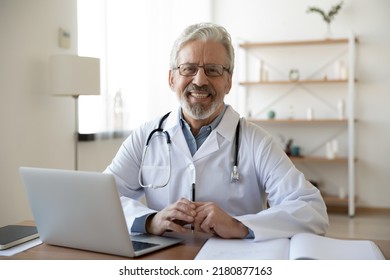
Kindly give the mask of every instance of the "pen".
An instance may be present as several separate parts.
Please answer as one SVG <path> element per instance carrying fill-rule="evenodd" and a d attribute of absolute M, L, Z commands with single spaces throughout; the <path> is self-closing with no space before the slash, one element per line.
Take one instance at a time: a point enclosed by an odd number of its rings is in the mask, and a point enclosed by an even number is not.
<path fill-rule="evenodd" d="M 192 189 L 191 198 L 192 202 L 195 202 L 195 183 L 192 183 Z M 194 231 L 194 224 L 191 224 L 191 230 Z"/>

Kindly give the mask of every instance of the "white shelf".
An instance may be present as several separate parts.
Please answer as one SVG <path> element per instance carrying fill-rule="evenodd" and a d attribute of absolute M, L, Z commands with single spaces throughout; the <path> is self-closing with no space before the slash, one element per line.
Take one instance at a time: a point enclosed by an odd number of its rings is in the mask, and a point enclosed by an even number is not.
<path fill-rule="evenodd" d="M 289 41 L 261 42 L 245 42 L 239 45 L 244 51 L 246 57 L 240 60 L 247 77 L 238 84 L 245 89 L 247 96 L 250 94 L 257 94 L 257 92 L 249 92 L 249 88 L 258 89 L 276 89 L 284 89 L 297 86 L 304 87 L 308 85 L 315 87 L 320 84 L 321 87 L 335 85 L 346 85 L 346 89 L 340 87 L 336 89 L 346 92 L 346 101 L 349 107 L 348 114 L 344 119 L 329 118 L 311 119 L 313 120 L 301 119 L 265 119 L 251 118 L 248 120 L 260 125 L 281 125 L 276 128 L 282 130 L 287 126 L 289 127 L 297 125 L 297 129 L 301 129 L 300 125 L 310 125 L 310 129 L 322 129 L 323 125 L 332 126 L 343 125 L 347 131 L 347 147 L 348 155 L 342 158 L 328 159 L 326 157 L 316 156 L 291 157 L 291 160 L 296 163 L 321 164 L 343 164 L 347 165 L 348 171 L 348 196 L 344 199 L 329 197 L 325 200 L 327 204 L 341 204 L 348 205 L 348 212 L 349 216 L 355 216 L 355 162 L 357 161 L 355 157 L 355 124 L 356 122 L 354 110 L 355 98 L 355 85 L 358 81 L 355 77 L 355 46 L 358 41 L 352 34 L 348 38 L 317 40 Z M 248 67 L 250 60 L 249 52 L 254 52 L 259 53 L 277 48 L 295 48 L 286 56 L 291 57 L 295 56 L 296 48 L 306 48 L 303 50 L 321 52 L 324 48 L 316 46 L 324 46 L 328 49 L 335 45 L 345 45 L 347 48 L 347 62 L 348 74 L 346 79 L 330 78 L 329 80 L 326 74 L 323 79 L 314 78 L 300 79 L 296 81 L 292 81 L 287 79 L 272 79 L 261 81 L 252 81 L 249 75 L 250 71 Z M 280 101 L 278 100 L 270 104 L 274 104 Z M 260 93 L 257 98 L 262 98 Z M 308 77 L 315 77 L 314 73 L 313 75 Z M 283 69 L 287 72 L 289 69 Z M 265 107 L 266 110 L 270 107 Z M 260 112 L 265 112 L 264 109 Z"/>

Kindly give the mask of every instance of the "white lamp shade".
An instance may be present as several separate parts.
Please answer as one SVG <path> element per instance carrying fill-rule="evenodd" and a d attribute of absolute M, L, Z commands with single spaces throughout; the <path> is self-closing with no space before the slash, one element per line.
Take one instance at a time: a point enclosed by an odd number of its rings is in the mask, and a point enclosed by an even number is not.
<path fill-rule="evenodd" d="M 61 96 L 97 95 L 100 95 L 100 61 L 98 58 L 82 57 L 75 55 L 55 55 L 50 57 L 49 64 L 50 84 L 51 94 Z"/>

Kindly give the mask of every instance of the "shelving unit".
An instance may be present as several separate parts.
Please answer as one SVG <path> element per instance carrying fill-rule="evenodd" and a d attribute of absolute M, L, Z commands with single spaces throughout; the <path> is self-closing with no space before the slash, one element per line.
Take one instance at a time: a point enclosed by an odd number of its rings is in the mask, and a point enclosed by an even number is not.
<path fill-rule="evenodd" d="M 241 77 L 239 84 L 244 90 L 246 95 L 246 110 L 249 120 L 261 126 L 272 126 L 279 130 L 283 130 L 284 126 L 293 127 L 299 129 L 303 126 L 312 130 L 321 129 L 325 126 L 343 126 L 347 132 L 347 140 L 346 142 L 347 156 L 340 156 L 330 159 L 322 155 L 314 155 L 308 154 L 297 157 L 291 157 L 292 162 L 299 164 L 320 165 L 324 164 L 337 166 L 342 165 L 347 166 L 347 198 L 331 195 L 324 195 L 324 200 L 328 206 L 338 206 L 343 205 L 348 207 L 348 215 L 352 217 L 355 215 L 355 204 L 357 197 L 355 194 L 355 164 L 357 160 L 355 157 L 355 124 L 356 122 L 354 109 L 355 99 L 355 85 L 358 81 L 355 77 L 355 51 L 357 39 L 352 33 L 349 38 L 316 40 L 265 42 L 246 42 L 239 45 L 244 54 L 244 59 L 241 59 L 241 68 L 245 78 Z M 319 48 L 319 55 L 322 56 L 322 47 L 329 48 L 336 45 L 341 45 L 346 46 L 346 68 L 349 74 L 344 77 L 329 77 L 325 75 L 322 77 L 318 77 L 318 73 L 324 72 L 333 63 L 339 59 L 338 56 L 312 73 L 307 74 L 305 78 L 301 77 L 294 80 L 289 79 L 288 75 L 263 78 L 262 73 L 257 79 L 249 76 L 254 73 L 250 68 L 251 57 L 250 56 L 252 52 L 257 52 L 255 59 L 261 61 L 262 72 L 264 70 L 263 65 L 266 59 L 279 58 L 275 53 L 265 59 L 262 56 L 262 50 L 285 49 L 293 49 L 290 54 L 285 52 L 286 57 L 293 57 L 297 48 L 304 48 L 309 52 L 313 48 Z M 285 95 L 290 94 L 295 88 L 316 87 L 335 87 L 345 85 L 347 89 L 341 89 L 344 94 L 348 108 L 346 116 L 342 119 L 330 115 L 317 118 L 308 119 L 301 116 L 297 118 L 282 118 L 268 119 L 263 116 L 257 117 L 274 106 L 283 99 Z M 249 101 L 249 95 L 258 95 L 258 99 L 262 100 L 261 93 L 257 93 L 253 92 L 253 88 L 257 89 L 266 88 L 266 91 L 276 90 L 283 93 L 279 97 L 265 105 L 255 116 L 252 115 L 253 103 Z M 325 100 L 327 94 L 323 94 L 315 97 L 319 99 L 326 105 L 330 107 Z M 314 64 L 317 62 L 306 59 L 305 64 Z M 329 91 L 334 92 L 334 88 Z M 284 71 L 287 73 L 288 68 Z"/>

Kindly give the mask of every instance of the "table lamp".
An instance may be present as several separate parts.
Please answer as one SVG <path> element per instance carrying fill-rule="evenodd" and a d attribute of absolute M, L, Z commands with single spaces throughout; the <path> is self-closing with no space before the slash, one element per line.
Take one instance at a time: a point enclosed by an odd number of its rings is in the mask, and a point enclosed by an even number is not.
<path fill-rule="evenodd" d="M 80 95 L 100 95 L 100 60 L 97 58 L 87 57 L 83 57 L 75 55 L 54 55 L 50 57 L 49 62 L 50 86 L 51 94 L 55 96 L 70 96 L 74 98 L 75 102 L 75 131 L 74 135 L 75 159 L 75 170 L 78 170 L 78 134 L 79 130 L 78 121 L 78 99 Z"/>

